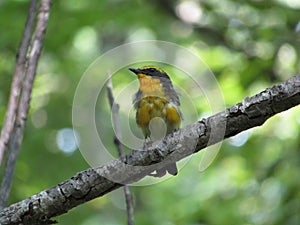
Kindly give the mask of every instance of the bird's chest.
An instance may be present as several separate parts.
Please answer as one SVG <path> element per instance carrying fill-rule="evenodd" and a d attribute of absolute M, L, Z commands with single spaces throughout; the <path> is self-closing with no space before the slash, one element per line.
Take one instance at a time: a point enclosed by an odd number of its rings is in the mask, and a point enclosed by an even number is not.
<path fill-rule="evenodd" d="M 180 124 L 180 116 L 179 111 L 176 104 L 173 103 L 168 93 L 166 93 L 162 85 L 162 82 L 157 79 L 149 78 L 140 79 L 140 95 L 137 99 L 136 110 L 137 108 L 136 115 L 136 121 L 138 125 L 142 128 L 148 127 L 149 123 L 153 118 L 158 117 L 162 119 L 166 124 L 168 128 L 172 129 L 174 125 Z"/>
<path fill-rule="evenodd" d="M 159 117 L 165 120 L 167 111 L 168 103 L 169 102 L 165 99 L 160 97 L 154 96 L 148 96 L 141 99 L 138 104 L 136 115 L 137 123 L 142 126 L 148 124 L 151 119 L 157 117 Z"/>
<path fill-rule="evenodd" d="M 164 95 L 164 89 L 163 89 L 161 81 L 158 79 L 146 77 L 139 79 L 140 83 L 140 89 L 143 94 L 143 97 L 152 96 L 163 97 Z M 152 100 L 154 99 L 149 99 L 149 101 Z"/>

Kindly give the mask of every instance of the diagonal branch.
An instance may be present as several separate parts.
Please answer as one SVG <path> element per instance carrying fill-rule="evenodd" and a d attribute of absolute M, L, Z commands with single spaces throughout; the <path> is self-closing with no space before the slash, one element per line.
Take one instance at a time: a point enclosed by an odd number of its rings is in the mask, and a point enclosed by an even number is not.
<path fill-rule="evenodd" d="M 169 135 L 161 141 L 155 142 L 148 146 L 147 151 L 140 150 L 140 151 L 135 150 L 128 154 L 96 168 L 91 168 L 78 173 L 71 178 L 61 183 L 56 186 L 43 191 L 24 200 L 14 204 L 4 209 L 0 213 L 0 224 L 39 224 L 47 222 L 50 223 L 50 218 L 63 214 L 72 208 L 97 197 L 102 196 L 128 183 L 136 181 L 144 177 L 151 172 L 163 166 L 157 163 L 164 160 L 171 155 L 172 160 L 177 161 L 187 156 L 197 152 L 208 146 L 221 141 L 225 138 L 233 136 L 247 129 L 262 125 L 265 121 L 276 114 L 289 109 L 300 104 L 300 74 L 282 83 L 274 86 L 254 96 L 245 98 L 242 102 L 235 105 L 229 108 L 224 111 L 185 127 L 174 133 Z M 216 135 L 212 133 L 214 127 L 222 126 L 226 124 L 224 135 Z M 196 147 L 190 144 L 196 142 Z M 213 135 L 213 140 L 209 137 Z"/>
<path fill-rule="evenodd" d="M 13 130 L 19 99 L 20 94 L 21 90 L 22 82 L 24 76 L 27 59 L 27 55 L 34 26 L 37 9 L 37 0 L 32 0 L 30 3 L 28 15 L 25 26 L 19 49 L 17 55 L 17 60 L 11 88 L 10 97 L 8 103 L 8 105 L 4 123 L 1 131 L 0 142 L 0 165 L 1 165 L 4 155 L 6 147 L 10 139 Z"/>
<path fill-rule="evenodd" d="M 24 73 L 22 89 L 19 102 L 16 111 L 12 133 L 9 142 L 9 146 L 10 150 L 8 156 L 4 176 L 1 184 L 0 197 L 0 207 L 4 207 L 7 201 L 15 167 L 16 162 L 23 138 L 24 131 L 30 103 L 30 99 L 34 80 L 36 74 L 37 66 L 40 56 L 42 49 L 43 41 L 47 26 L 50 12 L 51 0 L 42 0 L 40 5 L 37 23 L 33 37 L 30 46 L 31 47 L 27 62 L 28 64 Z M 21 52 L 23 53 L 23 49 Z"/>

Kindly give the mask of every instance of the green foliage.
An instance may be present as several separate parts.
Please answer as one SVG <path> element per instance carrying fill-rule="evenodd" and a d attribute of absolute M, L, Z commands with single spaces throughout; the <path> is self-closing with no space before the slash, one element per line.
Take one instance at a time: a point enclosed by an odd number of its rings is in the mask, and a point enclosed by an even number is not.
<path fill-rule="evenodd" d="M 23 144 L 16 170 L 11 194 L 10 203 L 18 201 L 67 179 L 77 172 L 89 167 L 78 150 L 71 153 L 63 153 L 57 145 L 57 134 L 64 128 L 72 128 L 72 104 L 75 91 L 81 77 L 85 70 L 99 55 L 125 42 L 149 39 L 155 39 L 174 42 L 190 49 L 202 58 L 215 75 L 223 92 L 226 105 L 229 106 L 240 101 L 245 97 L 256 93 L 277 82 L 283 81 L 299 72 L 300 5 L 298 1 L 287 0 L 269 1 L 236 1 L 232 0 L 220 1 L 215 0 L 203 1 L 143 1 L 82 1 L 66 0 L 53 2 L 49 25 L 34 87 L 30 112 Z M 296 107 L 273 118 L 260 128 L 253 129 L 224 142 L 216 160 L 208 169 L 200 173 L 198 168 L 202 153 L 193 156 L 177 176 L 155 185 L 133 187 L 136 224 L 207 224 L 211 225 L 252 224 L 282 224 L 295 225 L 299 222 L 300 202 L 299 150 L 300 146 L 300 108 Z M 29 1 L 0 1 L 0 124 L 2 124 L 8 99 L 16 53 L 22 33 Z M 122 194 L 120 190 L 71 210 L 68 214 L 58 217 L 59 224 L 80 224 L 84 225 L 101 224 L 125 224 L 126 216 Z M 104 122 L 111 120 L 107 99 L 100 99 L 98 104 L 105 108 L 104 114 L 97 115 L 97 120 L 106 126 L 105 139 L 108 146 L 113 149 L 113 129 Z M 113 79 L 116 93 L 136 78 L 123 67 L 118 78 Z M 210 112 L 203 96 L 194 99 L 199 115 L 206 115 Z M 173 75 L 174 83 L 180 83 L 185 90 L 192 90 L 188 81 L 182 77 Z M 134 126 L 134 121 L 129 122 Z M 174 71 L 170 68 L 170 74 Z"/>

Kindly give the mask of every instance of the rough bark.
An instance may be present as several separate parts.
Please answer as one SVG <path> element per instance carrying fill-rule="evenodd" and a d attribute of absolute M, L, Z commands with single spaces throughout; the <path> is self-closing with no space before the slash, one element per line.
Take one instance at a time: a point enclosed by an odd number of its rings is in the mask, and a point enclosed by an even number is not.
<path fill-rule="evenodd" d="M 14 204 L 4 209 L 0 213 L 0 224 L 48 224 L 52 223 L 51 218 L 64 213 L 80 204 L 105 194 L 120 187 L 124 184 L 131 183 L 140 179 L 158 168 L 164 167 L 164 162 L 177 161 L 187 156 L 199 151 L 207 146 L 221 141 L 224 139 L 235 135 L 250 128 L 262 125 L 268 119 L 274 115 L 300 104 L 300 74 L 282 83 L 274 86 L 252 97 L 247 97 L 241 102 L 229 108 L 224 111 L 190 125 L 174 133 L 169 135 L 161 141 L 155 142 L 148 146 L 146 151 L 136 150 L 128 154 L 97 168 L 91 168 L 81 172 L 52 188 L 45 190 L 22 201 Z"/>

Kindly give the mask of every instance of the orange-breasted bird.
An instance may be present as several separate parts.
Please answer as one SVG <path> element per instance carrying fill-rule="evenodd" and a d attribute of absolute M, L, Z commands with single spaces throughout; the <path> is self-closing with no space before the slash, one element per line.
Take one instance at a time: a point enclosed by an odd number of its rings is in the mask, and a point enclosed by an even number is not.
<path fill-rule="evenodd" d="M 139 80 L 140 87 L 134 97 L 133 103 L 136 110 L 136 123 L 141 129 L 146 139 L 149 137 L 152 141 L 156 137 L 160 138 L 160 139 L 176 130 L 180 127 L 182 116 L 179 108 L 180 104 L 179 96 L 175 90 L 168 74 L 160 68 L 153 66 L 145 66 L 139 69 L 129 68 L 129 70 L 136 74 Z M 176 163 L 171 163 L 160 169 L 156 170 L 156 174 L 152 176 L 162 177 L 168 172 L 169 174 L 176 175 L 178 171 L 177 170 Z"/>

